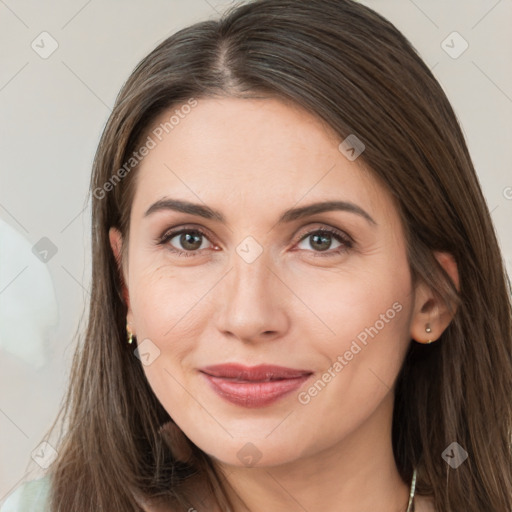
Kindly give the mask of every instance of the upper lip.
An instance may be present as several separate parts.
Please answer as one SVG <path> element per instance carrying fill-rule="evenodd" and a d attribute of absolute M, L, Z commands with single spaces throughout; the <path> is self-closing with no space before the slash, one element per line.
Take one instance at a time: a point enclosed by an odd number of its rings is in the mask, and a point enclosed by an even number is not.
<path fill-rule="evenodd" d="M 251 367 L 236 363 L 228 363 L 226 364 L 208 366 L 200 369 L 200 371 L 211 376 L 241 380 L 252 381 L 264 381 L 296 378 L 312 374 L 313 372 L 308 370 L 289 368 L 280 366 L 263 364 Z"/>

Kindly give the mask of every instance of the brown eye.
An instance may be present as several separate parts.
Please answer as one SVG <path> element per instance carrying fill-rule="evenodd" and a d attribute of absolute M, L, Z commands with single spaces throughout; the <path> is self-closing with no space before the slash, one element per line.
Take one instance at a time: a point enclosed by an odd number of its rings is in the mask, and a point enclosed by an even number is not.
<path fill-rule="evenodd" d="M 327 229 L 317 229 L 309 232 L 300 238 L 300 243 L 306 241 L 310 249 L 305 248 L 306 251 L 311 249 L 316 253 L 321 253 L 326 252 L 325 256 L 337 255 L 341 253 L 345 252 L 353 246 L 351 238 L 347 235 L 332 229 Z M 339 245 L 332 250 L 330 250 L 333 243 L 332 239 L 334 239 Z"/>
<path fill-rule="evenodd" d="M 203 242 L 208 239 L 205 233 L 197 229 L 186 228 L 168 232 L 160 239 L 159 244 L 168 246 L 171 251 L 183 256 L 194 256 L 198 252 L 203 249 Z"/>
<path fill-rule="evenodd" d="M 179 242 L 184 249 L 193 251 L 199 249 L 202 244 L 201 234 L 199 234 L 196 232 L 182 232 L 179 236 Z M 177 235 L 173 237 L 175 239 Z"/>

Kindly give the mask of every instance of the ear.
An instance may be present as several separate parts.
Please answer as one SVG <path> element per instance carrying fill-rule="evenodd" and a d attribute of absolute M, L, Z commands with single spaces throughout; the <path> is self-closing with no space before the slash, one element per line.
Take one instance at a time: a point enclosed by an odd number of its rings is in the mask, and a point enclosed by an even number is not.
<path fill-rule="evenodd" d="M 125 284 L 126 280 L 124 273 L 124 266 L 122 260 L 122 250 L 123 240 L 121 232 L 116 227 L 111 227 L 109 231 L 109 237 L 110 245 L 117 263 L 122 289 L 122 294 L 128 309 L 127 316 L 127 322 L 131 327 L 134 334 L 136 333 L 133 327 L 133 317 L 130 304 L 128 286 Z"/>
<path fill-rule="evenodd" d="M 430 340 L 434 341 L 438 339 L 451 322 L 455 313 L 455 307 L 449 308 L 449 306 L 435 296 L 432 290 L 423 282 L 417 284 L 417 286 L 414 292 L 414 309 L 411 321 L 411 338 L 420 343 L 426 343 Z M 450 253 L 440 252 L 436 252 L 434 255 L 440 264 L 450 277 L 454 283 L 457 290 L 460 290 L 458 270 L 455 260 Z M 430 326 L 430 332 L 426 331 Z"/>

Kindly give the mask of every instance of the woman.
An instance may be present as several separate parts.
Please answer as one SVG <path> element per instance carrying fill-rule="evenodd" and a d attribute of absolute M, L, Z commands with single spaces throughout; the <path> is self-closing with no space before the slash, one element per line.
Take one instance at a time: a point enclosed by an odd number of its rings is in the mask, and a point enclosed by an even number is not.
<path fill-rule="evenodd" d="M 512 509 L 512 334 L 510 289 L 489 213 L 460 128 L 448 100 L 428 68 L 396 27 L 368 8 L 351 0 L 258 0 L 230 10 L 220 21 L 208 21 L 191 26 L 166 39 L 139 64 L 120 92 L 98 147 L 91 181 L 93 253 L 92 298 L 87 333 L 76 354 L 64 413 L 69 426 L 57 449 L 59 455 L 48 471 L 48 511 L 173 511 L 430 511 L 501 512 Z"/>

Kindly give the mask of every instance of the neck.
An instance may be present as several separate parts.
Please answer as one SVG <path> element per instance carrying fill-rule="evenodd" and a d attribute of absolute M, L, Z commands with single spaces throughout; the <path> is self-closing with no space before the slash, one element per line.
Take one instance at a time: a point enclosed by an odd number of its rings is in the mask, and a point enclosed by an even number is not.
<path fill-rule="evenodd" d="M 257 510 L 286 510 L 290 511 L 319 510 L 323 512 L 361 512 L 369 510 L 378 510 L 382 512 L 406 512 L 411 482 L 403 482 L 398 472 L 393 454 L 391 433 L 393 397 L 391 392 L 373 415 L 334 445 L 276 466 L 251 468 L 228 465 L 217 462 L 215 464 L 225 479 L 226 491 L 234 506 L 232 512 L 247 512 Z"/>

